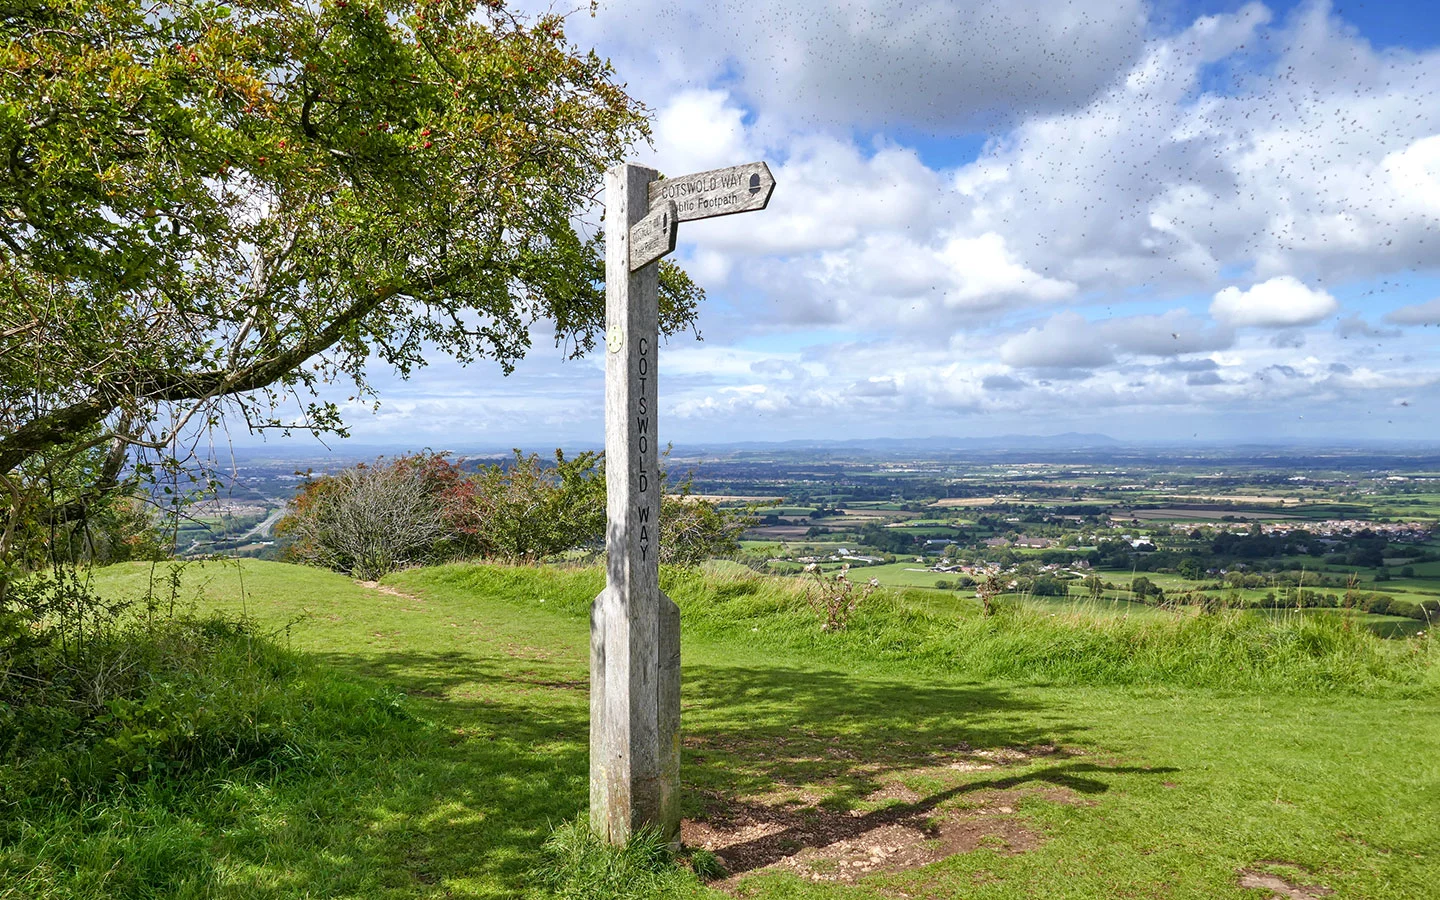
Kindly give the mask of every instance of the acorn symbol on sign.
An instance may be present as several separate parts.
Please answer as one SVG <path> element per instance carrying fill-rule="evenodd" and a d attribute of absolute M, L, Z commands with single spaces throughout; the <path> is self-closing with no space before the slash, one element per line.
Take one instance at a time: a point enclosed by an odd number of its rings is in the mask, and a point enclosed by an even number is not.
<path fill-rule="evenodd" d="M 757 194 L 761 189 L 759 173 L 752 173 L 749 179 L 749 193 L 753 195 Z"/>

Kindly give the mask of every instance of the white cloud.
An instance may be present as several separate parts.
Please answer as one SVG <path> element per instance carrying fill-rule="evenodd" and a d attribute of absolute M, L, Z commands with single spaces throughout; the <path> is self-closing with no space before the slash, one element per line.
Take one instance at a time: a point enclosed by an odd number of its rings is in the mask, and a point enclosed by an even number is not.
<path fill-rule="evenodd" d="M 808 272 L 822 291 L 843 305 L 843 314 L 869 322 L 902 320 L 935 325 L 933 317 L 942 310 L 962 313 L 994 309 L 1006 305 L 1044 303 L 1065 299 L 1074 294 L 1074 285 L 1047 278 L 1023 266 L 999 234 L 989 233 L 973 237 L 942 235 L 938 243 L 928 246 L 900 234 L 879 232 L 844 250 L 824 253 Z M 923 304 L 896 304 L 894 300 L 921 297 Z"/>
<path fill-rule="evenodd" d="M 1385 321 L 1399 325 L 1440 325 L 1440 297 L 1427 302 L 1402 307 L 1392 311 L 1385 316 Z"/>
<path fill-rule="evenodd" d="M 731 78 L 739 94 L 762 116 L 783 117 L 806 127 L 835 125 L 892 128 L 905 124 L 944 131 L 968 127 L 984 117 L 1017 109 L 1065 109 L 1083 102 L 1134 59 L 1146 35 L 1145 0 L 1116 0 L 1103 4 L 1058 4 L 1045 0 L 798 0 L 717 0 L 705 3 L 675 3 L 668 0 L 602 2 L 594 18 L 572 16 L 567 26 L 573 40 L 600 44 L 641 97 L 663 96 L 678 90 Z"/>
<path fill-rule="evenodd" d="M 1001 232 L 1029 268 L 1078 285 L 1081 292 L 1130 289 L 1143 284 L 1176 293 L 1209 288 L 1226 271 L 1332 280 L 1440 264 L 1440 206 L 1435 205 L 1440 180 L 1440 52 L 1376 51 L 1320 3 L 1302 7 L 1278 28 L 1263 7 L 1253 4 L 1232 15 L 1205 17 L 1178 35 L 1153 39 L 1134 68 L 1089 103 L 1072 110 L 1030 117 L 992 141 L 982 157 L 955 174 L 955 191 L 968 201 L 965 217 L 974 228 Z M 1207 75 L 1224 89 L 1210 89 Z"/>
<path fill-rule="evenodd" d="M 728 92 L 721 90 L 687 90 L 674 95 L 656 115 L 652 125 L 653 152 L 641 156 L 670 177 L 752 161 L 761 154 L 752 146 L 743 123 L 744 110 L 732 102 Z"/>
<path fill-rule="evenodd" d="M 1023 368 L 1093 368 L 1115 362 L 1119 356 L 1144 357 L 1174 357 L 1184 354 L 1225 349 L 1233 343 L 1234 335 L 1228 328 L 1215 326 L 1182 310 L 1173 310 L 1164 314 L 1120 317 L 1094 323 L 1073 311 L 1058 313 L 1041 325 L 1011 337 L 1000 345 L 999 358 L 1008 365 Z"/>
<path fill-rule="evenodd" d="M 799 255 L 851 246 L 868 234 L 883 232 L 927 234 L 942 226 L 951 217 L 942 195 L 943 181 L 940 174 L 926 167 L 914 150 L 886 145 L 867 156 L 851 142 L 817 135 L 793 138 L 785 148 L 785 162 L 770 165 L 777 184 L 767 209 L 763 213 L 684 223 L 679 240 L 699 240 L 707 248 L 747 255 Z"/>
<path fill-rule="evenodd" d="M 1387 155 L 1381 165 L 1391 178 L 1395 194 L 1407 201 L 1411 206 L 1435 216 L 1440 216 L 1440 135 L 1434 135 L 1415 141 L 1402 151 Z"/>
<path fill-rule="evenodd" d="M 1006 341 L 1000 347 L 999 358 L 1008 365 L 1025 368 L 1091 368 L 1107 365 L 1115 360 L 1114 351 L 1107 345 L 1098 339 L 1091 324 L 1076 312 L 1064 312 L 1053 317 L 1038 328 L 1033 328 Z"/>
<path fill-rule="evenodd" d="M 1235 327 L 1280 328 L 1315 324 L 1337 311 L 1340 305 L 1333 296 L 1322 290 L 1312 290 L 1291 276 L 1277 276 L 1243 291 L 1234 286 L 1227 287 L 1216 294 L 1209 310 L 1217 320 Z"/>

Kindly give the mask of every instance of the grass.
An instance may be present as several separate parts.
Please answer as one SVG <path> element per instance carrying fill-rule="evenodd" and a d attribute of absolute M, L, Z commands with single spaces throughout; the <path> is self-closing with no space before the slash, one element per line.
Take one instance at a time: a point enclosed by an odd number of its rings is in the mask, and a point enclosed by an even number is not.
<path fill-rule="evenodd" d="M 1336 627 L 1175 618 L 1098 627 L 1026 609 L 983 620 L 932 591 L 898 594 L 861 610 L 846 632 L 822 635 L 787 584 L 730 571 L 667 578 L 667 589 L 684 610 L 683 784 L 685 817 L 716 822 L 741 813 L 793 823 L 750 844 L 757 860 L 775 859 L 814 843 L 803 822 L 837 820 L 856 833 L 900 812 L 1010 820 L 1035 838 L 1026 852 L 1009 853 L 992 841 L 924 867 L 835 884 L 764 870 L 741 881 L 742 896 L 764 898 L 1201 896 L 1237 899 L 1260 896 L 1237 885 L 1238 870 L 1278 859 L 1347 898 L 1417 898 L 1440 880 L 1434 807 L 1440 778 L 1440 718 L 1432 643 L 1384 642 Z M 277 629 L 301 614 L 288 645 L 320 673 L 370 692 L 399 691 L 424 733 L 419 741 L 390 740 L 390 726 L 349 745 L 345 759 L 324 770 L 199 783 L 183 798 L 116 797 L 72 815 L 29 813 L 21 857 L 12 842 L 0 847 L 0 897 L 115 896 L 94 883 L 114 866 L 156 879 L 153 897 L 426 897 L 606 896 L 592 888 L 615 870 L 633 887 L 656 875 L 654 896 L 720 896 L 687 872 L 601 855 L 570 826 L 587 804 L 587 603 L 601 584 L 598 572 L 457 565 L 405 572 L 385 579 L 386 594 L 325 572 L 251 561 L 187 569 L 187 591 L 204 586 L 207 605 L 248 613 Z M 97 583 L 111 594 L 137 591 L 146 576 L 141 567 L 121 566 L 99 572 Z M 987 768 L 957 763 L 1038 746 L 1055 750 Z M 1228 678 L 1206 654 L 1233 661 L 1238 643 L 1252 671 Z M 157 853 L 150 843 L 174 840 L 175 852 Z"/>

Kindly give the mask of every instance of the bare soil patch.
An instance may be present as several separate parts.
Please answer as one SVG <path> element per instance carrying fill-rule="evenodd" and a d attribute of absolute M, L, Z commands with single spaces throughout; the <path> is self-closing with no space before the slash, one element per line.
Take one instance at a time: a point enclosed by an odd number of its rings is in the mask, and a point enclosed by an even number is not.
<path fill-rule="evenodd" d="M 1254 867 L 1241 869 L 1238 873 L 1238 885 L 1243 888 L 1267 890 L 1271 892 L 1271 897 L 1280 900 L 1318 900 L 1335 892 L 1331 889 L 1319 884 L 1302 884 L 1289 879 L 1303 877 L 1309 873 L 1308 869 L 1297 864 L 1271 860 L 1260 860 Z M 1288 877 L 1281 877 L 1274 869 L 1286 870 Z M 1293 871 L 1299 875 L 1289 875 Z"/>
<path fill-rule="evenodd" d="M 1048 802 L 1074 804 L 1090 802 L 1041 772 L 1034 783 L 1026 775 L 976 782 L 975 773 L 1028 763 L 1041 758 L 1070 755 L 1061 749 L 1048 746 L 968 752 L 937 765 L 890 774 L 883 785 L 864 798 L 863 807 L 878 804 L 878 808 L 842 810 L 827 806 L 811 790 L 777 790 L 755 798 L 707 796 L 703 818 L 683 821 L 681 835 L 684 845 L 710 850 L 718 856 L 731 876 L 717 886 L 731 890 L 747 875 L 759 871 L 785 871 L 813 881 L 850 883 L 872 874 L 913 869 L 954 855 L 987 848 L 1003 854 L 1024 853 L 1044 840 L 1016 811 L 1022 800 L 1038 798 Z M 904 782 L 916 778 L 943 786 L 927 796 Z"/>
<path fill-rule="evenodd" d="M 811 806 L 791 807 L 741 803 L 731 804 L 728 817 L 682 822 L 682 840 L 687 846 L 702 847 L 716 853 L 732 876 L 722 887 L 735 886 L 744 875 L 758 871 L 788 871 L 814 881 L 852 882 L 869 874 L 907 870 L 986 847 L 1004 854 L 1022 853 L 1039 845 L 1043 838 L 1014 814 L 1023 791 L 998 791 L 974 800 L 970 809 L 930 808 L 923 802 L 899 802 L 868 813 L 853 810 L 846 812 Z M 908 788 L 895 796 L 907 797 Z"/>
<path fill-rule="evenodd" d="M 381 584 L 376 581 L 363 581 L 357 580 L 356 582 L 359 586 L 373 590 L 383 594 L 419 603 L 424 601 L 415 595 L 404 592 L 390 586 Z"/>
<path fill-rule="evenodd" d="M 737 502 L 741 503 L 758 504 L 781 503 L 785 498 L 781 496 L 766 496 L 723 494 L 689 494 L 687 499 L 694 501 L 706 501 L 716 503 L 730 503 Z"/>

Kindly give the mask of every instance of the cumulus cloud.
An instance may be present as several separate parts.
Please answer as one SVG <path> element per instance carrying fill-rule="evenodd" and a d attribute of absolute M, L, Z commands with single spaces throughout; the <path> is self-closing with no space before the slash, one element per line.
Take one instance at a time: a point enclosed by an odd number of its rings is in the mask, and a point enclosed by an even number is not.
<path fill-rule="evenodd" d="M 1137 64 L 1089 103 L 1075 109 L 1031 117 L 993 141 L 977 161 L 955 173 L 954 189 L 968 200 L 967 219 L 976 229 L 997 230 L 1023 252 L 1023 262 L 1048 276 L 1076 283 L 1082 292 L 1152 285 L 1171 292 L 1210 288 L 1223 273 L 1236 268 L 1259 276 L 1345 277 L 1434 266 L 1440 258 L 1434 230 L 1440 215 L 1440 117 L 1440 52 L 1377 51 L 1339 20 L 1323 2 L 1303 5 L 1277 26 L 1264 7 L 1254 3 L 1232 14 L 1204 17 L 1179 34 L 1152 39 Z"/>
<path fill-rule="evenodd" d="M 1078 313 L 1064 312 L 1054 316 L 1037 328 L 1032 328 L 1005 341 L 1000 348 L 999 359 L 1008 365 L 1021 368 L 1093 368 L 1115 362 L 1114 350 L 1099 339 L 1093 326 Z"/>
<path fill-rule="evenodd" d="M 744 125 L 744 110 L 733 102 L 728 91 L 714 89 L 685 90 L 671 97 L 657 113 L 652 124 L 653 152 L 642 157 L 647 163 L 657 166 L 665 175 L 673 176 L 746 162 L 759 155 Z"/>
<path fill-rule="evenodd" d="M 821 135 L 792 138 L 784 148 L 784 161 L 769 163 L 778 185 L 765 212 L 685 223 L 679 231 L 680 242 L 700 241 L 707 250 L 739 256 L 800 256 L 850 247 L 868 235 L 887 232 L 930 234 L 942 229 L 953 214 L 941 197 L 943 176 L 925 166 L 913 149 L 887 145 L 867 154 L 851 142 Z M 660 168 L 670 174 L 742 162 L 765 155 L 744 138 L 735 142 L 747 148 L 727 158 L 706 158 L 702 165 L 693 152 L 686 150 L 687 163 L 675 164 L 660 151 L 655 158 Z"/>
<path fill-rule="evenodd" d="M 1243 291 L 1234 286 L 1227 287 L 1216 294 L 1210 308 L 1211 315 L 1218 320 L 1234 327 L 1281 328 L 1315 324 L 1337 311 L 1340 303 L 1325 290 L 1312 290 L 1292 276 L 1277 276 Z"/>
<path fill-rule="evenodd" d="M 822 254 L 808 275 L 831 296 L 847 297 L 876 309 L 875 299 L 925 297 L 924 317 L 945 310 L 961 312 L 992 309 L 1007 304 L 1027 304 L 1052 302 L 1072 296 L 1075 285 L 1048 278 L 1025 267 L 999 234 L 990 233 L 972 237 L 945 235 L 935 244 L 923 244 L 900 235 L 883 233 L 866 237 L 851 248 Z"/>
<path fill-rule="evenodd" d="M 1131 63 L 1142 46 L 1147 26 L 1144 0 L 1117 0 L 1104 4 L 1059 5 L 1047 0 L 978 0 L 962 4 L 943 0 L 718 0 L 706 3 L 676 3 L 665 0 L 602 2 L 594 18 L 571 17 L 569 29 L 574 40 L 599 44 L 633 80 L 630 88 L 642 96 L 730 78 L 741 95 L 759 114 L 784 117 L 807 125 L 920 126 L 928 130 L 952 131 L 1013 109 L 1054 110 L 1082 103 Z"/>
<path fill-rule="evenodd" d="M 1385 321 L 1399 325 L 1440 325 L 1440 297 L 1427 302 L 1402 307 L 1392 311 L 1385 316 Z"/>
<path fill-rule="evenodd" d="M 1440 135 L 1432 135 L 1413 142 L 1403 150 L 1387 155 L 1381 165 L 1389 175 L 1396 193 L 1408 201 L 1408 205 L 1433 215 L 1440 215 Z"/>
<path fill-rule="evenodd" d="M 1010 337 L 1000 345 L 999 359 L 1016 368 L 1092 368 L 1113 363 L 1121 355 L 1141 357 L 1175 357 L 1183 354 L 1225 349 L 1234 342 L 1234 334 L 1227 328 L 1208 323 L 1182 310 L 1173 310 L 1164 314 L 1120 317 L 1094 323 L 1073 310 L 1058 313 L 1038 327 Z"/>

